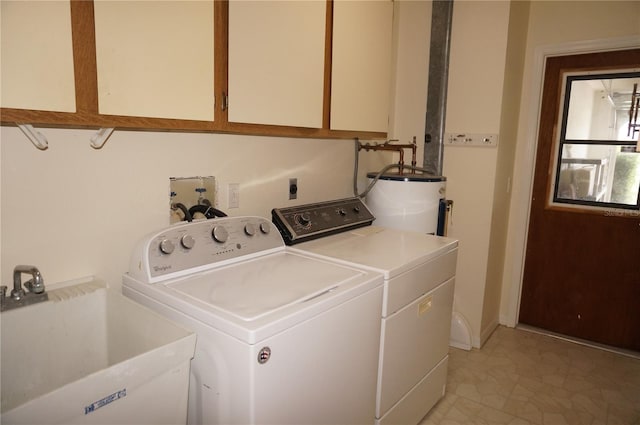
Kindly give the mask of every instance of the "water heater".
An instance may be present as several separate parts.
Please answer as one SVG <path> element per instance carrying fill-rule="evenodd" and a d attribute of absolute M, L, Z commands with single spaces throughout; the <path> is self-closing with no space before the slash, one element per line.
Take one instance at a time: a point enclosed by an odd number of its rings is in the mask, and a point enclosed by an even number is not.
<path fill-rule="evenodd" d="M 391 173 L 380 176 L 377 182 L 366 196 L 366 203 L 376 219 L 373 224 L 385 227 L 414 231 L 431 234 L 438 234 L 439 220 L 442 221 L 443 210 L 442 206 L 445 196 L 446 177 L 440 176 L 435 176 L 423 174 L 403 174 Z M 377 173 L 368 173 L 369 182 L 376 178 Z"/>

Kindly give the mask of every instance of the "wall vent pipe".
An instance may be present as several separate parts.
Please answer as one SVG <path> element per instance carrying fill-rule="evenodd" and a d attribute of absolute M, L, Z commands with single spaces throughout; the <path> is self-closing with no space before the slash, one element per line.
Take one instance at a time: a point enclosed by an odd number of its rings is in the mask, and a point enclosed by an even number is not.
<path fill-rule="evenodd" d="M 453 0 L 433 0 L 432 5 L 432 15 L 429 60 L 428 91 L 427 100 L 425 134 L 424 156 L 423 167 L 431 174 L 441 176 L 443 171 L 444 138 L 449 62 L 450 45 L 453 10 Z"/>

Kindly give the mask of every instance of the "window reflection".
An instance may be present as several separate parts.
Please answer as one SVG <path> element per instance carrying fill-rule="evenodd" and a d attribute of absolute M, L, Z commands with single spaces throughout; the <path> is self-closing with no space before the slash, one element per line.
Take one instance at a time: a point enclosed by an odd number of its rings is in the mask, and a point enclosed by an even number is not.
<path fill-rule="evenodd" d="M 628 70 L 615 73 L 599 73 L 565 74 L 564 105 L 557 153 L 553 202 L 559 203 L 631 209 L 640 209 L 640 153 L 636 152 L 638 133 L 632 106 L 640 81 L 640 70 Z"/>
<path fill-rule="evenodd" d="M 621 146 L 598 144 L 564 144 L 556 190 L 556 197 L 560 200 L 573 200 L 603 203 L 611 203 L 635 206 L 638 202 L 638 194 L 640 186 L 640 154 L 633 152 L 624 152 Z"/>
<path fill-rule="evenodd" d="M 634 84 L 640 83 L 640 77 L 635 73 L 626 73 L 619 76 L 607 76 L 607 78 L 596 78 L 599 76 L 578 76 L 568 77 L 570 88 L 570 93 L 566 126 L 566 140 L 608 140 L 631 141 L 635 140 L 633 133 L 629 131 L 630 113 L 632 102 Z"/>

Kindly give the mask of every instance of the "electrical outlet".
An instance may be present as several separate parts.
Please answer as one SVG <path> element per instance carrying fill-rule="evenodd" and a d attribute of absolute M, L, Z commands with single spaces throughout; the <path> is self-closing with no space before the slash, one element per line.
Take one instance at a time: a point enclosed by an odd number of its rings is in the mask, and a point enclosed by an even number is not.
<path fill-rule="evenodd" d="M 482 147 L 496 147 L 498 143 L 498 134 L 487 134 L 465 133 L 458 132 L 460 133 L 449 133 L 445 134 L 444 144 L 448 146 L 459 146 Z"/>
<path fill-rule="evenodd" d="M 290 178 L 289 181 L 289 198 L 290 200 L 297 199 L 298 188 L 297 179 L 298 178 Z"/>

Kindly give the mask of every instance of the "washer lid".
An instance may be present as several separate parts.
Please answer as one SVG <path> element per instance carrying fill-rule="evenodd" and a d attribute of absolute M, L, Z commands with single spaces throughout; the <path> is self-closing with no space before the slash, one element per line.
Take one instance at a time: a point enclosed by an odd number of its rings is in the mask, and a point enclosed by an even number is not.
<path fill-rule="evenodd" d="M 179 281 L 168 285 L 172 289 L 198 301 L 212 306 L 245 321 L 253 321 L 294 303 L 302 303 L 335 289 L 348 280 L 361 275 L 359 271 L 306 257 L 283 253 L 276 255 L 255 259 L 219 269 L 202 277 Z"/>
<path fill-rule="evenodd" d="M 181 314 L 250 344 L 256 343 L 305 321 L 350 300 L 383 285 L 383 276 L 379 273 L 305 253 L 284 249 L 275 253 L 256 257 L 217 268 L 152 284 L 137 279 L 129 274 L 123 277 L 123 290 L 138 292 L 144 296 L 140 298 L 144 303 L 153 300 L 157 303 L 168 306 Z M 380 309 L 383 300 L 380 294 Z"/>

